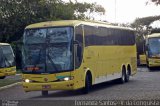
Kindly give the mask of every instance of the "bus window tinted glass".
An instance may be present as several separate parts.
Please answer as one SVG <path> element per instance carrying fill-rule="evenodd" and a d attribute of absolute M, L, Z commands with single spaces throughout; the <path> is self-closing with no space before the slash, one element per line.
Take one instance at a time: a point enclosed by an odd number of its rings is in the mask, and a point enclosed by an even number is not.
<path fill-rule="evenodd" d="M 0 46 L 0 67 L 5 67 L 5 63 L 3 54 L 2 49 Z"/>
<path fill-rule="evenodd" d="M 80 66 L 82 61 L 83 53 L 83 31 L 82 26 L 77 26 L 75 29 L 75 40 L 78 41 L 78 44 L 76 48 L 74 49 L 78 50 L 76 52 L 76 68 Z"/>
<path fill-rule="evenodd" d="M 135 36 L 133 31 L 131 31 L 123 29 L 118 29 L 110 28 L 102 27 L 88 26 L 84 26 L 85 42 L 85 46 L 98 45 L 134 45 L 135 43 Z"/>
<path fill-rule="evenodd" d="M 24 72 L 31 72 L 34 70 L 27 70 L 26 71 L 27 67 L 31 67 L 40 66 L 41 68 L 39 69 L 42 69 L 34 72 L 38 73 L 47 72 L 52 73 L 62 71 L 68 71 L 73 69 L 73 55 L 72 50 L 73 32 L 73 28 L 71 27 L 54 27 L 52 28 L 48 27 L 50 28 L 36 29 L 30 29 L 26 30 L 24 35 L 24 39 L 23 56 Z M 35 32 L 33 33 L 30 32 Z"/>
<path fill-rule="evenodd" d="M 46 29 L 30 29 L 29 31 L 29 29 L 25 31 L 24 36 L 24 43 L 29 44 L 45 43 L 46 35 Z"/>
<path fill-rule="evenodd" d="M 7 67 L 14 66 L 15 64 L 14 56 L 11 46 L 2 46 L 2 50 L 5 61 Z"/>
<path fill-rule="evenodd" d="M 156 37 L 158 38 L 154 37 L 156 38 L 149 38 L 148 41 L 149 45 L 147 46 L 149 46 L 148 50 L 149 48 L 148 52 L 149 50 L 149 55 L 153 55 L 157 56 L 155 55 L 159 56 L 160 54 L 160 38 Z"/>
<path fill-rule="evenodd" d="M 71 35 L 72 31 L 70 27 L 66 27 L 62 28 L 52 28 L 48 29 L 47 37 L 48 35 L 47 39 L 48 37 L 50 39 L 50 43 L 59 43 L 66 42 L 70 42 L 72 38 Z"/>

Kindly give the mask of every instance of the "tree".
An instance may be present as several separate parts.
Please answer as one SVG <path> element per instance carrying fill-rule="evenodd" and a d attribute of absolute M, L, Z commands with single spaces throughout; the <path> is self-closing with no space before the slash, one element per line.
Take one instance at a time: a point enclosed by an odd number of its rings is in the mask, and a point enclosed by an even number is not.
<path fill-rule="evenodd" d="M 20 42 L 20 40 L 23 34 L 24 28 L 28 25 L 34 23 L 45 21 L 65 20 L 76 19 L 89 19 L 91 18 L 89 14 L 87 16 L 86 14 L 87 12 L 92 13 L 96 12 L 94 13 L 104 14 L 105 11 L 103 7 L 94 3 L 91 4 L 87 3 L 83 2 L 85 3 L 74 2 L 76 3 L 71 2 L 71 1 L 67 3 L 62 1 L 63 0 L 0 0 L 0 42 L 7 42 L 12 43 L 13 49 L 14 49 L 16 53 L 17 67 L 20 67 L 21 65 L 21 55 L 20 51 L 21 51 L 20 46 L 22 46 L 18 43 L 16 42 Z"/>
<path fill-rule="evenodd" d="M 160 4 L 160 0 L 151 0 L 151 2 L 153 2 L 157 5 L 159 5 Z"/>
<path fill-rule="evenodd" d="M 155 21 L 160 19 L 160 16 L 148 16 L 150 17 L 138 18 L 131 24 L 131 27 L 136 29 L 138 36 L 136 37 L 137 49 L 138 55 L 144 53 L 144 47 L 145 39 L 144 39 L 146 35 L 150 32 L 151 29 L 150 24 Z"/>
<path fill-rule="evenodd" d="M 155 21 L 160 19 L 160 16 L 148 16 L 150 17 L 138 18 L 131 24 L 132 27 L 136 29 L 139 34 L 140 35 L 144 35 L 145 33 L 145 36 L 148 32 L 148 29 L 152 28 L 150 26 L 151 23 Z"/>
<path fill-rule="evenodd" d="M 91 4 L 87 3 L 81 3 L 77 2 L 75 3 L 71 2 L 71 1 L 67 3 L 62 1 L 63 0 L 1 0 L 0 7 L 0 41 L 6 42 L 10 42 L 19 40 L 21 37 L 23 33 L 23 31 L 26 25 L 43 21 L 65 20 L 74 19 L 90 19 L 89 15 L 86 15 L 86 12 L 93 13 L 93 12 L 100 13 L 104 13 L 105 11 L 103 7 L 94 3 Z"/>

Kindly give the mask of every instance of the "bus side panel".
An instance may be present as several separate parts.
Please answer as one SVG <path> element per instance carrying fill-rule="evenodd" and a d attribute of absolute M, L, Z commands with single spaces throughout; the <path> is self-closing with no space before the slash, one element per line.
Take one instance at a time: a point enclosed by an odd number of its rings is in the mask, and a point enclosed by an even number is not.
<path fill-rule="evenodd" d="M 94 74 L 93 80 L 93 84 L 100 83 L 102 82 L 111 80 L 116 79 L 121 77 L 122 66 L 125 65 L 127 69 L 127 67 L 128 63 L 131 67 L 132 72 L 132 75 L 136 73 L 137 68 L 136 64 L 136 50 L 135 45 L 133 46 L 89 46 L 85 48 L 84 53 L 84 61 L 83 66 L 89 68 L 92 72 L 93 76 Z"/>

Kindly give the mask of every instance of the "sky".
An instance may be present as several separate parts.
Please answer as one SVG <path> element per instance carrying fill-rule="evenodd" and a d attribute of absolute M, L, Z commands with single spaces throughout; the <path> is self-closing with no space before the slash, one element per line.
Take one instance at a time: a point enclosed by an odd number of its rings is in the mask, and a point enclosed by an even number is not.
<path fill-rule="evenodd" d="M 96 20 L 105 20 L 110 22 L 123 23 L 132 23 L 135 19 L 139 17 L 139 18 L 144 17 L 151 16 L 160 15 L 160 6 L 157 6 L 150 2 L 146 5 L 146 2 L 151 0 L 76 0 L 79 2 L 85 2 L 83 1 L 91 3 L 96 2 L 96 3 L 101 5 L 105 8 L 106 12 L 104 16 L 99 16 L 97 15 L 95 16 Z M 71 0 L 73 1 L 75 0 Z"/>

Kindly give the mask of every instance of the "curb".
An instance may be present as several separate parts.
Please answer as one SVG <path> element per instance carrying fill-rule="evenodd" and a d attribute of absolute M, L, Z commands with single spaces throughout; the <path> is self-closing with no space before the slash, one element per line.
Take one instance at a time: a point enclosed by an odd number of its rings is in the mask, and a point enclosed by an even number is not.
<path fill-rule="evenodd" d="M 0 90 L 3 90 L 17 85 L 21 84 L 21 82 L 17 82 L 15 83 L 1 87 L 0 86 Z"/>

